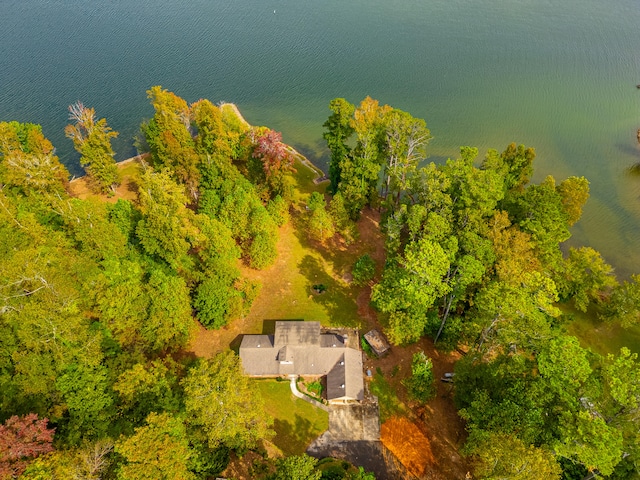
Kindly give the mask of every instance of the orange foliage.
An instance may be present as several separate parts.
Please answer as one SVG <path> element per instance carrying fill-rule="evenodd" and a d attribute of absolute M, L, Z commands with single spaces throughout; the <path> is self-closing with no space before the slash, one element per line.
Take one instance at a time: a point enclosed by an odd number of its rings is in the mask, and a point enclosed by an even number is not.
<path fill-rule="evenodd" d="M 425 474 L 427 467 L 435 462 L 429 441 L 414 423 L 403 417 L 392 417 L 381 426 L 381 441 L 414 476 L 421 477 Z"/>

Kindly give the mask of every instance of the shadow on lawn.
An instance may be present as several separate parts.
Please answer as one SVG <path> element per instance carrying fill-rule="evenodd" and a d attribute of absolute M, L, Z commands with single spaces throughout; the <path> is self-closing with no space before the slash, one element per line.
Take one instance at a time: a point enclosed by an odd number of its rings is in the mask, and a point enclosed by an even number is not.
<path fill-rule="evenodd" d="M 299 455 L 305 451 L 309 443 L 319 435 L 317 428 L 308 420 L 296 413 L 292 421 L 279 419 L 274 419 L 274 429 L 277 435 L 272 439 L 273 443 L 281 449 L 285 454 L 290 455 L 294 454 Z"/>
<path fill-rule="evenodd" d="M 305 255 L 298 265 L 300 273 L 305 276 L 308 282 L 308 288 L 315 302 L 320 304 L 326 309 L 331 321 L 332 325 L 356 328 L 360 326 L 360 322 L 357 313 L 357 307 L 350 291 L 350 288 L 343 286 L 325 271 L 324 267 L 318 259 L 310 255 Z M 324 285 L 327 289 L 321 293 L 318 293 L 313 290 L 313 285 Z"/>

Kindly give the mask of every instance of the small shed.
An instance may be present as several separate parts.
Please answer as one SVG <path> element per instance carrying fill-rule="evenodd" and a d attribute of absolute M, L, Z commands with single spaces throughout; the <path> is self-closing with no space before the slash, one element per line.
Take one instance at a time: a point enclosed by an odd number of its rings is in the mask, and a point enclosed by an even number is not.
<path fill-rule="evenodd" d="M 384 337 L 378 330 L 374 329 L 366 333 L 364 337 L 367 342 L 371 347 L 374 352 L 377 356 L 381 356 L 389 350 L 390 346 Z"/>

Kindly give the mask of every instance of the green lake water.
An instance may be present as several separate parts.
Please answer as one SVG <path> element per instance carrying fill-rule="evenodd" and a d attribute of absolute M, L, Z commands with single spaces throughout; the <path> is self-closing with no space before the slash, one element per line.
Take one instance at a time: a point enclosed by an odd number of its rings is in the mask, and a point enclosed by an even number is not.
<path fill-rule="evenodd" d="M 583 218 L 573 231 L 572 245 L 588 244 L 600 250 L 622 278 L 640 270 L 640 179 L 628 171 L 640 158 L 635 132 L 640 125 L 640 5 L 637 0 L 445 0 L 198 0 L 186 1 L 150 0 L 95 2 L 84 0 L 2 0 L 0 7 L 0 119 L 39 122 L 72 172 L 79 175 L 77 156 L 63 133 L 69 104 L 79 100 L 96 109 L 120 135 L 115 144 L 119 160 L 134 154 L 132 139 L 141 120 L 152 113 L 144 91 L 158 83 L 192 102 L 200 98 L 236 102 L 251 124 L 264 124 L 283 132 L 284 139 L 308 155 L 310 159 L 326 170 L 327 155 L 321 135 L 329 100 L 340 95 L 355 103 L 368 95 L 425 119 L 434 137 L 430 147 L 431 158 L 437 162 L 456 155 L 461 145 L 501 149 L 512 141 L 537 147 L 536 180 L 551 172 L 559 181 L 570 175 L 585 175 L 591 182 L 592 195 Z"/>

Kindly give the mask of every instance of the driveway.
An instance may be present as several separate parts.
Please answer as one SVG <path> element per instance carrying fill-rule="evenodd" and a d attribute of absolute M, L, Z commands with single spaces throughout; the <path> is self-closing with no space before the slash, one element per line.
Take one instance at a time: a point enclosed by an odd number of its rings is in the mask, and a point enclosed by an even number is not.
<path fill-rule="evenodd" d="M 380 441 L 380 432 L 379 411 L 377 401 L 373 398 L 360 404 L 338 405 L 331 405 L 329 412 L 329 429 L 314 441 L 307 449 L 307 453 L 316 458 L 332 457 L 346 460 L 355 465 L 364 467 L 366 471 L 373 472 L 378 480 L 394 479 L 399 478 L 396 474 L 390 455 L 385 453 L 385 450 Z"/>

